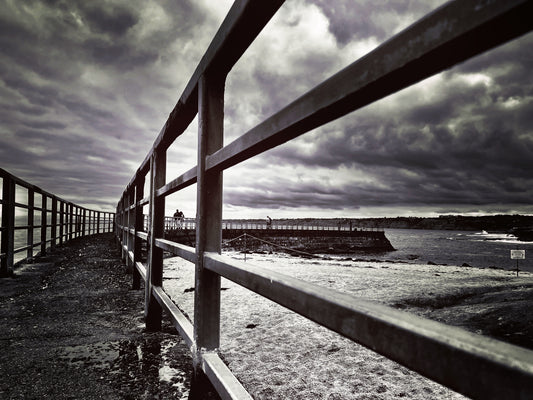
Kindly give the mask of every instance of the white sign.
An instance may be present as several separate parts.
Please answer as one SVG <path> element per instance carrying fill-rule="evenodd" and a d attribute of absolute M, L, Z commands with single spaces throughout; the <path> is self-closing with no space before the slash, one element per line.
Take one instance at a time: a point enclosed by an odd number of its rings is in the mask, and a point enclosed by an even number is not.
<path fill-rule="evenodd" d="M 525 250 L 511 250 L 510 253 L 511 259 L 525 259 Z"/>

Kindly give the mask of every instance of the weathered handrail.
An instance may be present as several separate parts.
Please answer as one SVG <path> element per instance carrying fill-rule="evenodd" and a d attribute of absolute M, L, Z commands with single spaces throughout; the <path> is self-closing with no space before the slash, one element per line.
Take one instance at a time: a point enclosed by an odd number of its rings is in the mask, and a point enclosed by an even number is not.
<path fill-rule="evenodd" d="M 311 130 L 496 46 L 533 30 L 533 0 L 490 1 L 480 0 L 453 0 L 424 17 L 371 52 L 328 79 L 226 146 L 222 144 L 223 126 L 224 82 L 232 67 L 281 5 L 282 1 L 236 0 L 150 150 L 126 188 L 117 206 L 117 232 L 126 263 L 133 267 L 133 286 L 139 288 L 141 277 L 146 283 L 145 317 L 147 329 L 160 329 L 163 308 L 170 314 L 177 329 L 192 348 L 196 379 L 206 375 L 223 398 L 242 399 L 250 397 L 217 355 L 220 333 L 220 277 L 225 277 L 295 311 L 457 391 L 475 398 L 529 398 L 533 392 L 533 351 L 495 341 L 435 322 L 425 320 L 391 308 L 365 302 L 359 299 L 254 267 L 220 255 L 222 223 L 222 171 Z M 163 239 L 165 224 L 165 197 L 197 182 L 196 247 L 192 248 Z M 162 289 L 163 249 L 195 263 L 195 306 L 192 327 Z M 166 150 L 185 130 L 197 114 L 199 123 L 198 144 L 198 165 L 166 183 Z M 147 241 L 150 251 L 146 264 L 141 261 L 141 240 Z M 144 232 L 142 208 L 149 205 L 149 229 Z M 150 195 L 144 199 L 143 188 L 147 174 L 150 180 Z"/>
<path fill-rule="evenodd" d="M 77 205 L 56 196 L 11 174 L 5 170 L 0 168 L 0 178 L 2 182 L 2 198 L 0 202 L 2 206 L 1 247 L 1 257 L 0 276 L 8 276 L 12 275 L 16 253 L 26 252 L 26 259 L 31 259 L 34 255 L 35 248 L 39 248 L 40 254 L 45 255 L 48 248 L 53 249 L 67 241 L 77 237 L 114 231 L 114 213 L 91 210 Z M 26 239 L 21 247 L 14 247 L 18 244 L 15 240 L 15 232 L 23 229 L 27 232 Z M 25 203 L 18 202 L 16 197 L 17 187 L 25 190 L 27 194 L 27 199 Z M 26 225 L 17 225 L 16 220 L 16 214 L 26 214 Z M 34 239 L 34 229 L 40 229 L 38 241 Z M 38 224 L 35 222 L 34 212 L 40 212 Z M 40 205 L 35 203 L 36 194 L 41 197 Z"/>

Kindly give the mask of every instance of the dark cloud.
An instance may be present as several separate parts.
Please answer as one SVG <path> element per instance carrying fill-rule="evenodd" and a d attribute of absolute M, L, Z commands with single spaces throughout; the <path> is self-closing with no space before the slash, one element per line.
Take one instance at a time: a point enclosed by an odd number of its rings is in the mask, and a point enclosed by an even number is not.
<path fill-rule="evenodd" d="M 25 2 L 6 2 L 0 10 L 0 156 L 3 168 L 68 199 L 90 197 L 91 203 L 113 205 L 143 159 L 223 18 L 214 15 L 208 2 L 181 1 L 177 2 L 29 0 Z M 337 210 L 369 206 L 429 206 L 439 210 L 504 208 L 506 203 L 530 207 L 533 183 L 529 175 L 533 158 L 533 60 L 525 49 L 533 47 L 533 37 L 529 35 L 462 64 L 441 74 L 436 83 L 426 82 L 349 115 L 259 157 L 259 163 L 246 164 L 246 174 L 225 181 L 225 201 L 228 206 L 273 209 L 315 208 Z M 313 0 L 285 5 L 287 15 L 271 23 L 269 36 L 232 71 L 227 86 L 226 115 L 227 139 L 241 134 L 294 100 L 340 68 L 354 61 L 348 58 L 387 38 L 442 2 L 392 0 L 386 3 L 340 0 Z M 314 32 L 304 16 L 315 16 L 317 9 L 328 19 L 330 36 L 306 41 Z M 169 160 L 177 165 L 196 139 L 183 138 Z M 359 49 L 342 52 L 356 41 L 363 43 Z"/>
<path fill-rule="evenodd" d="M 122 7 L 117 7 L 112 4 L 108 7 L 95 7 L 93 2 L 83 3 L 88 7 L 83 10 L 83 20 L 87 21 L 93 30 L 100 33 L 108 34 L 113 37 L 121 37 L 132 27 L 138 22 L 139 18 L 134 12 L 135 8 L 129 9 Z"/>
<path fill-rule="evenodd" d="M 533 193 L 533 179 L 530 172 L 533 167 L 533 115 L 531 111 L 533 92 L 532 60 L 523 58 L 524 46 L 531 47 L 532 37 L 526 37 L 501 47 L 442 74 L 438 85 L 424 90 L 425 83 L 394 96 L 388 100 L 366 108 L 303 137 L 296 142 L 290 143 L 273 150 L 266 155 L 267 162 L 276 165 L 301 165 L 312 171 L 330 170 L 332 175 L 365 173 L 375 184 L 362 184 L 346 175 L 346 182 L 351 184 L 336 195 L 337 203 L 347 207 L 351 204 L 368 206 L 385 205 L 431 205 L 452 204 L 490 206 L 496 204 L 518 204 L 529 206 Z M 327 183 L 317 180 L 314 188 L 307 190 L 308 204 L 320 207 L 323 201 L 315 196 Z M 280 202 L 286 205 L 295 195 L 291 189 L 284 187 Z"/>
<path fill-rule="evenodd" d="M 312 0 L 311 2 L 320 8 L 328 18 L 330 22 L 330 30 L 342 46 L 352 41 L 372 37 L 382 41 L 386 39 L 403 24 L 406 19 L 413 21 L 432 10 L 444 1 L 410 1 L 396 0 L 384 2 L 369 2 L 361 0 L 344 0 L 332 2 L 328 0 Z"/>

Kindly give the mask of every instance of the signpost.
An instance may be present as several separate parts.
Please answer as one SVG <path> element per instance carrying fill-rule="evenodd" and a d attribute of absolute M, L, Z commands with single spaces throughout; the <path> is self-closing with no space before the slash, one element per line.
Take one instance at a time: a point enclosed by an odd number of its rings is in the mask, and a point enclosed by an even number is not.
<path fill-rule="evenodd" d="M 510 255 L 511 259 L 516 259 L 516 269 L 517 277 L 519 273 L 518 262 L 519 259 L 525 259 L 525 250 L 521 250 L 515 249 L 517 250 L 512 250 L 510 251 Z"/>

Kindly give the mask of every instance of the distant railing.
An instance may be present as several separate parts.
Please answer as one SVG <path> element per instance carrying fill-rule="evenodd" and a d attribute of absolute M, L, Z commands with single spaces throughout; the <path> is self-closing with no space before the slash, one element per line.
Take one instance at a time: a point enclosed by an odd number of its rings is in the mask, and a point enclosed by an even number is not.
<path fill-rule="evenodd" d="M 345 225 L 324 225 L 311 222 L 305 223 L 292 224 L 273 222 L 270 225 L 266 223 L 245 221 L 239 222 L 223 220 L 221 225 L 222 229 L 231 229 L 254 230 L 264 229 L 293 230 L 335 231 L 384 231 L 383 227 L 353 227 Z M 166 216 L 164 221 L 165 231 L 182 228 L 183 229 L 196 229 L 196 219 L 186 218 L 181 222 L 173 217 Z M 144 230 L 147 230 L 149 218 L 146 214 L 144 217 Z"/>
<path fill-rule="evenodd" d="M 251 398 L 218 355 L 220 332 L 220 278 L 225 277 L 371 349 L 463 394 L 479 399 L 526 399 L 533 393 L 533 351 L 490 339 L 388 307 L 372 303 L 220 255 L 222 223 L 222 172 L 226 169 L 452 66 L 482 52 L 530 31 L 533 26 L 533 0 L 488 1 L 484 0 L 460 0 L 448 2 L 314 88 L 228 145 L 223 146 L 224 81 L 231 69 L 283 2 L 279 0 L 264 1 L 240 0 L 235 2 L 149 152 L 126 188 L 117 206 L 117 230 L 126 263 L 134 267 L 133 286 L 139 288 L 141 276 L 146 282 L 145 320 L 148 329 L 160 329 L 163 308 L 169 313 L 175 326 L 192 350 L 196 379 L 208 378 L 223 398 L 246 399 Z M 197 188 L 196 249 L 163 239 L 165 224 L 165 197 L 196 183 Z M 194 317 L 191 324 L 163 290 L 163 249 L 195 263 L 195 294 Z M 170 181 L 166 181 L 166 151 L 185 130 L 198 113 L 198 164 Z M 143 231 L 142 207 L 148 205 L 150 217 L 149 231 Z M 141 243 L 148 241 L 149 253 L 146 263 L 141 260 Z M 150 182 L 150 192 L 146 198 L 143 191 L 146 175 Z"/>
<path fill-rule="evenodd" d="M 88 209 L 62 199 L 31 184 L 15 176 L 0 168 L 0 178 L 2 183 L 1 216 L 0 240 L 1 244 L 1 259 L 0 276 L 10 276 L 13 270 L 16 254 L 23 253 L 22 259 L 32 259 L 36 250 L 42 255 L 46 254 L 48 248 L 53 249 L 67 241 L 78 237 L 107 232 L 114 232 L 114 213 L 97 211 Z M 26 235 L 17 234 L 25 231 Z"/>

